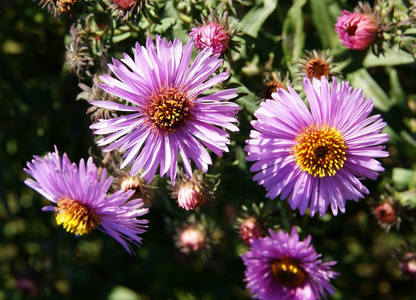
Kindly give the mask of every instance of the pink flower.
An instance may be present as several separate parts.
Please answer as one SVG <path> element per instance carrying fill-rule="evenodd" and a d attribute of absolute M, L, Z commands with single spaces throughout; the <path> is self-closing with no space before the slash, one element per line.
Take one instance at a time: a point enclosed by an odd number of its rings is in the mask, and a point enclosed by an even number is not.
<path fill-rule="evenodd" d="M 300 240 L 296 227 L 293 226 L 289 234 L 281 230 L 277 233 L 269 228 L 269 237 L 253 238 L 250 241 L 250 250 L 241 256 L 246 268 L 245 277 L 246 286 L 250 291 L 253 298 L 258 299 L 280 299 L 303 300 L 312 300 L 325 299 L 327 295 L 332 295 L 335 291 L 330 281 L 339 274 L 332 270 L 332 266 L 336 264 L 336 261 L 322 262 L 321 258 L 321 254 L 316 252 L 311 242 L 312 239 L 310 235 L 305 240 Z"/>
<path fill-rule="evenodd" d="M 201 51 L 191 64 L 192 51 L 194 44 L 191 39 L 184 47 L 178 38 L 172 42 L 157 35 L 154 42 L 149 36 L 145 46 L 136 43 L 132 58 L 125 53 L 121 62 L 113 58 L 113 64 L 108 64 L 115 77 L 105 74 L 99 78 L 104 82 L 99 85 L 104 91 L 125 100 L 125 104 L 99 100 L 89 102 L 98 107 L 120 112 L 121 116 L 106 120 L 101 119 L 91 127 L 96 135 L 106 135 L 97 143 L 107 152 L 117 149 L 124 153 L 121 168 L 132 164 L 130 173 L 131 177 L 142 171 L 141 176 L 149 183 L 153 180 L 158 168 L 160 177 L 166 174 L 171 178 L 173 185 L 176 176 L 178 163 L 181 161 L 188 177 L 192 177 L 193 170 L 192 160 L 198 169 L 207 172 L 208 166 L 212 164 L 212 158 L 207 149 L 219 156 L 228 151 L 229 135 L 225 130 L 238 131 L 236 114 L 239 109 L 238 104 L 228 101 L 237 96 L 237 89 L 226 89 L 214 92 L 206 91 L 229 78 L 229 72 L 215 73 L 224 61 L 208 50 Z"/>
<path fill-rule="evenodd" d="M 54 211 L 56 215 L 56 221 L 58 225 L 62 225 L 65 230 L 79 236 L 90 233 L 93 229 L 97 229 L 109 235 L 122 245 L 129 253 L 133 254 L 132 245 L 140 246 L 142 239 L 141 235 L 146 232 L 148 221 L 140 217 L 149 212 L 144 206 L 143 199 L 130 199 L 134 192 L 120 190 L 112 194 L 108 194 L 113 179 L 110 175 L 107 179 L 107 170 L 103 169 L 100 177 L 92 156 L 85 162 L 82 158 L 78 165 L 70 161 L 67 155 L 60 156 L 55 146 L 55 152 L 50 153 L 43 158 L 35 155 L 32 161 L 27 163 L 27 168 L 23 170 L 34 178 L 25 179 L 25 184 L 39 193 L 55 205 L 44 207 L 42 211 Z"/>
<path fill-rule="evenodd" d="M 337 32 L 342 44 L 350 49 L 357 50 L 363 50 L 375 43 L 377 36 L 378 29 L 378 25 L 375 17 L 372 15 L 361 13 L 352 13 L 345 10 L 341 12 L 342 16 L 338 17 L 337 21 L 335 25 L 335 31 Z"/>
<path fill-rule="evenodd" d="M 202 50 L 207 48 L 211 48 L 213 54 L 220 54 L 224 53 L 227 49 L 229 45 L 230 38 L 227 33 L 223 26 L 217 23 L 209 23 L 198 28 L 193 28 L 189 35 L 194 39 L 195 45 L 198 49 Z"/>

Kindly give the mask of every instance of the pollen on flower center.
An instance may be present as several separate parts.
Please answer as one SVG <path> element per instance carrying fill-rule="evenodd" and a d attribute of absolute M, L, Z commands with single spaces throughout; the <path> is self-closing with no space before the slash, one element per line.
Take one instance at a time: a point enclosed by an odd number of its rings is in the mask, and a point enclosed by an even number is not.
<path fill-rule="evenodd" d="M 98 218 L 90 208 L 74 200 L 68 199 L 60 199 L 56 202 L 58 206 L 55 209 L 57 213 L 56 218 L 57 224 L 60 225 L 62 224 L 64 229 L 68 232 L 73 233 L 77 235 L 81 235 L 86 234 L 92 231 L 95 227 L 101 223 L 100 219 Z"/>
<path fill-rule="evenodd" d="M 302 170 L 307 172 L 315 177 L 333 176 L 343 166 L 346 156 L 345 150 L 347 149 L 342 135 L 336 128 L 325 125 L 321 127 L 313 124 L 304 129 L 295 139 L 295 144 L 292 148 L 292 153 L 295 157 L 296 162 Z"/>
<path fill-rule="evenodd" d="M 300 265 L 297 261 L 291 258 L 283 258 L 272 263 L 271 267 L 274 278 L 283 286 L 288 287 L 292 287 L 301 285 L 307 277 L 307 273 Z"/>
<path fill-rule="evenodd" d="M 165 134 L 176 131 L 176 128 L 185 122 L 189 117 L 189 109 L 193 106 L 193 102 L 186 93 L 173 87 L 168 88 L 162 87 L 153 93 L 149 98 L 149 106 L 145 112 L 153 124 L 154 127 L 160 130 Z"/>
<path fill-rule="evenodd" d="M 306 63 L 306 73 L 309 78 L 315 78 L 319 79 L 323 76 L 327 77 L 330 71 L 328 63 L 327 63 L 323 60 L 319 58 L 315 58 L 310 60 Z"/>

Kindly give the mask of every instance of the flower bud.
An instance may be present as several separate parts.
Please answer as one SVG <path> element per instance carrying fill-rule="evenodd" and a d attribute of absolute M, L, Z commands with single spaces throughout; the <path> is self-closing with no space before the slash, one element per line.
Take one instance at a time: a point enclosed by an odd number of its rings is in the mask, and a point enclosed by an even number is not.
<path fill-rule="evenodd" d="M 179 233 L 179 237 L 177 241 L 177 245 L 181 250 L 182 252 L 187 253 L 194 252 L 198 252 L 204 249 L 206 245 L 206 232 L 202 227 L 198 226 L 190 226 L 182 229 Z"/>
<path fill-rule="evenodd" d="M 206 48 L 211 48 L 213 54 L 224 53 L 228 47 L 230 38 L 227 33 L 223 26 L 217 23 L 209 23 L 200 27 L 193 28 L 190 36 L 195 40 L 195 45 L 198 49 L 202 50 Z"/>
<path fill-rule="evenodd" d="M 254 238 L 258 238 L 263 236 L 263 232 L 262 227 L 256 219 L 252 217 L 248 218 L 241 224 L 240 229 L 240 233 L 241 237 L 246 245 L 249 245 L 251 239 Z"/>

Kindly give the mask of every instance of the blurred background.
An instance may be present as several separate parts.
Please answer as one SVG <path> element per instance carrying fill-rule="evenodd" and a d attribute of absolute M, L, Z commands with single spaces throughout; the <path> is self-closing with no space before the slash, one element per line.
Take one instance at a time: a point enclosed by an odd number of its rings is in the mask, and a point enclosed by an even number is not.
<path fill-rule="evenodd" d="M 132 257 L 113 239 L 97 231 L 81 237 L 68 233 L 56 224 L 53 214 L 40 211 L 49 202 L 22 182 L 28 177 L 22 170 L 35 154 L 41 156 L 53 151 L 55 145 L 74 162 L 87 158 L 94 149 L 94 137 L 89 129 L 91 118 L 85 113 L 90 106 L 85 100 L 76 100 L 82 90 L 79 83 L 91 86 L 92 77 L 82 79 L 69 71 L 65 58 L 71 40 L 70 29 L 75 20 L 67 15 L 55 17 L 37 2 L 18 0 L 1 0 L 0 7 L 0 299 L 104 299 L 119 300 L 142 299 L 250 299 L 250 293 L 245 288 L 243 263 L 239 256 L 249 250 L 239 235 L 241 222 L 253 209 L 253 204 L 267 215 L 267 227 L 289 229 L 293 223 L 301 228 L 300 237 L 312 236 L 312 242 L 325 261 L 338 260 L 334 269 L 341 274 L 332 282 L 337 291 L 332 299 L 416 299 L 416 280 L 402 275 L 405 253 L 416 253 L 415 215 L 416 159 L 416 66 L 413 54 L 397 50 L 378 58 L 370 52 L 354 52 L 341 46 L 332 27 L 342 9 L 352 10 L 358 2 L 329 0 L 315 1 L 213 1 L 151 1 L 149 21 L 142 20 L 138 30 L 126 30 L 118 23 L 122 33 L 129 33 L 108 45 L 108 57 L 97 51 L 94 59 L 120 58 L 122 51 L 130 54 L 135 40 L 143 43 L 146 34 L 160 33 L 168 38 L 179 37 L 186 41 L 192 24 L 208 13 L 210 7 L 226 9 L 241 29 L 240 51 L 227 66 L 243 94 L 237 101 L 243 109 L 240 113 L 240 133 L 231 134 L 230 152 L 221 159 L 215 158 L 210 174 L 221 174 L 214 202 L 192 213 L 182 210 L 171 197 L 164 178 L 152 183 L 152 206 L 147 217 L 150 221 L 148 232 L 144 236 L 142 247 Z M 329 48 L 339 71 L 354 86 L 360 86 L 375 102 L 375 113 L 381 113 L 392 139 L 387 146 L 391 156 L 381 161 L 386 170 L 377 181 L 364 181 L 372 194 L 359 202 L 347 201 L 346 214 L 311 218 L 290 210 L 285 201 L 265 199 L 265 190 L 253 181 L 243 148 L 251 128 L 249 124 L 253 112 L 260 102 L 266 73 L 277 69 L 284 75 L 288 70 L 293 78 L 292 62 L 308 50 Z M 193 219 L 209 228 L 212 245 L 201 253 L 182 253 L 175 242 L 175 237 L 183 224 Z M 374 208 L 387 196 L 396 200 L 400 225 L 385 231 L 374 216 Z M 89 11 L 96 1 L 78 1 L 77 18 Z M 93 18 L 107 25 L 114 21 L 102 11 Z M 394 1 L 398 11 L 411 5 L 405 1 Z M 154 16 L 159 16 L 160 24 L 155 24 Z M 413 267 L 416 272 L 416 257 Z"/>

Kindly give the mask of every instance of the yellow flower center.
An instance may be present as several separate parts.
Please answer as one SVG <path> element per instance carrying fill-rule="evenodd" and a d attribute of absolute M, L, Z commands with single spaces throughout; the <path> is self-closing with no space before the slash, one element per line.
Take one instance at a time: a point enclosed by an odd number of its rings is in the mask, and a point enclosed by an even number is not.
<path fill-rule="evenodd" d="M 306 271 L 302 268 L 298 262 L 292 258 L 284 258 L 276 261 L 271 265 L 273 275 L 276 280 L 283 286 L 288 287 L 292 287 L 301 285 L 304 281 L 306 279 L 307 275 Z"/>
<path fill-rule="evenodd" d="M 62 224 L 64 229 L 68 232 L 73 233 L 77 235 L 81 235 L 86 234 L 92 231 L 95 227 L 101 223 L 100 219 L 98 218 L 90 208 L 74 200 L 68 199 L 60 199 L 56 202 L 58 206 L 55 209 L 57 213 L 56 218 L 57 224 L 60 225 Z"/>
<path fill-rule="evenodd" d="M 306 74 L 310 79 L 314 78 L 321 79 L 322 76 L 328 77 L 330 69 L 328 63 L 323 60 L 319 58 L 315 58 L 307 61 L 306 66 Z"/>
<path fill-rule="evenodd" d="M 170 88 L 162 87 L 157 91 L 153 92 L 149 99 L 150 104 L 145 112 L 153 124 L 154 128 L 158 129 L 165 134 L 170 133 L 175 131 L 177 127 L 184 123 L 189 117 L 189 109 L 193 106 L 193 102 L 185 92 L 172 87 Z"/>
<path fill-rule="evenodd" d="M 342 134 L 334 127 L 330 127 L 324 124 L 321 128 L 313 124 L 304 129 L 295 139 L 295 144 L 292 148 L 292 153 L 295 157 L 295 161 L 303 171 L 307 172 L 315 177 L 333 176 L 343 165 L 346 159 L 346 147 Z"/>

